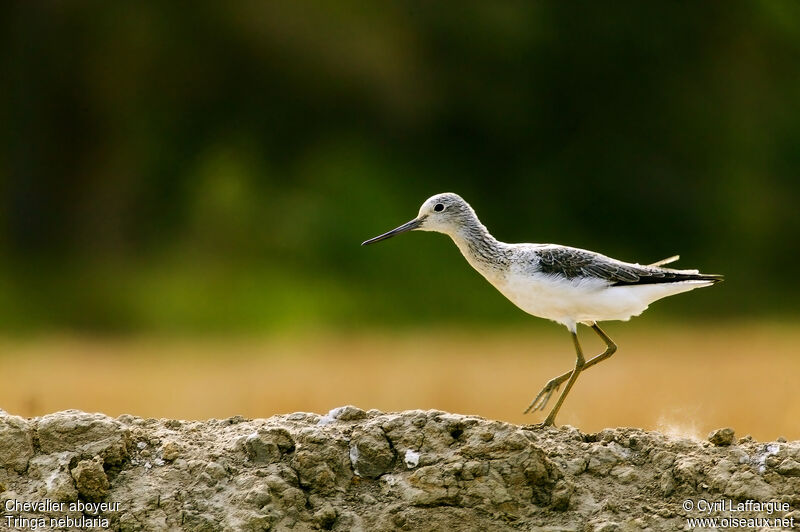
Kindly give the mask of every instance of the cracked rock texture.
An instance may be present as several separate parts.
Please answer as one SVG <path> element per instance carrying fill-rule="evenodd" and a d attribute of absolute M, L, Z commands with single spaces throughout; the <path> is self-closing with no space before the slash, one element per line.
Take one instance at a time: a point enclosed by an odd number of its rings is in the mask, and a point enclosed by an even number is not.
<path fill-rule="evenodd" d="M 224 420 L 190 421 L 147 419 L 67 411 L 28 420 L 0 412 L 0 530 L 14 530 L 7 518 L 98 517 L 92 510 L 74 511 L 36 508 L 9 510 L 9 503 L 109 503 L 98 515 L 108 520 L 108 529 L 124 531 L 309 530 L 431 530 L 454 531 L 481 530 L 619 531 L 687 529 L 686 517 L 782 517 L 800 522 L 800 442 L 757 443 L 748 438 L 737 442 L 731 433 L 711 438 L 715 443 L 673 437 L 624 427 L 587 435 L 571 427 L 550 428 L 528 427 L 438 411 L 367 412 L 348 405 L 325 414 L 301 413 L 251 420 L 236 417 Z M 683 501 L 786 502 L 788 509 L 770 512 L 756 509 L 731 514 L 722 509 L 708 513 L 685 509 Z"/>

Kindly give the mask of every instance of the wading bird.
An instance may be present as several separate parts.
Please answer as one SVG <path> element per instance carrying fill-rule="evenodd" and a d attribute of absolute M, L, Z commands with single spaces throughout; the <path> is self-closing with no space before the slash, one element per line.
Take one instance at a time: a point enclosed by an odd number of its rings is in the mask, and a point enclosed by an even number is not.
<path fill-rule="evenodd" d="M 366 241 L 362 245 L 374 243 L 411 230 L 440 232 L 450 236 L 470 265 L 513 303 L 527 313 L 563 324 L 571 334 L 577 357 L 574 369 L 549 380 L 524 412 L 543 410 L 554 392 L 567 380 L 566 386 L 543 424 L 552 426 L 565 399 L 581 372 L 610 357 L 618 347 L 596 323 L 611 320 L 627 320 L 642 313 L 652 302 L 668 296 L 711 285 L 722 280 L 720 275 L 702 274 L 695 270 L 680 270 L 662 267 L 677 260 L 677 255 L 650 265 L 623 262 L 592 251 L 552 244 L 508 244 L 496 240 L 480 222 L 471 206 L 455 193 L 442 193 L 431 197 L 423 203 L 416 218 L 386 233 Z M 604 352 L 588 360 L 584 358 L 577 334 L 578 323 L 590 326 L 608 346 Z"/>

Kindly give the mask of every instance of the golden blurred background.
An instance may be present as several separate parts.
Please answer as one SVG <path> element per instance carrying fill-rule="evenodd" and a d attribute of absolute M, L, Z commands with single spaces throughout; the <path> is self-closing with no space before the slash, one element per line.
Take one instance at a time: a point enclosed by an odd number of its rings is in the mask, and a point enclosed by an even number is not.
<path fill-rule="evenodd" d="M 145 416 L 189 418 L 260 416 L 303 410 L 322 412 L 344 404 L 387 410 L 433 408 L 529 424 L 542 418 L 520 413 L 547 380 L 571 368 L 575 356 L 566 330 L 520 312 L 470 269 L 451 242 L 441 235 L 411 234 L 365 249 L 358 243 L 411 219 L 424 199 L 443 190 L 461 193 L 496 237 L 507 242 L 552 242 L 587 248 L 627 261 L 649 263 L 680 252 L 678 267 L 726 275 L 725 283 L 658 302 L 640 318 L 605 326 L 620 348 L 614 357 L 581 376 L 558 419 L 588 431 L 614 425 L 641 426 L 697 436 L 725 424 L 759 438 L 800 438 L 800 363 L 798 205 L 800 201 L 800 4 L 791 0 L 713 3 L 571 2 L 392 2 L 195 2 L 190 9 L 170 3 L 10 2 L 0 7 L 0 402 L 7 412 L 31 417 L 66 408 Z M 584 335 L 587 353 L 602 348 L 592 333 Z"/>
<path fill-rule="evenodd" d="M 70 408 L 111 414 L 134 413 L 141 416 L 201 419 L 233 416 L 262 417 L 298 411 L 323 413 L 346 404 L 386 411 L 437 409 L 526 424 L 542 421 L 547 411 L 523 416 L 523 409 L 549 379 L 571 368 L 574 356 L 568 334 L 557 325 L 548 330 L 521 331 L 426 329 L 405 333 L 320 334 L 262 339 L 100 339 L 59 337 L 46 340 L 6 342 L 1 346 L 9 364 L 13 361 L 14 375 L 0 390 L 0 402 L 10 411 L 29 416 Z M 703 437 L 711 430 L 727 425 L 761 440 L 800 439 L 800 403 L 797 399 L 797 379 L 800 372 L 795 326 L 738 323 L 727 326 L 693 327 L 669 323 L 612 325 L 606 327 L 621 347 L 612 358 L 581 375 L 558 420 L 588 432 L 612 426 L 634 426 L 689 437 Z M 585 352 L 600 351 L 605 347 L 590 334 L 585 334 Z"/>

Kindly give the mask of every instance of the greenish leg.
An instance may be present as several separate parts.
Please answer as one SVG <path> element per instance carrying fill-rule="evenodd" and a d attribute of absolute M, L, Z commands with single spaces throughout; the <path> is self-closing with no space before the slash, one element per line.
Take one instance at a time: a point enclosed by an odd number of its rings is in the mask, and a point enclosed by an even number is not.
<path fill-rule="evenodd" d="M 559 397 L 557 402 L 543 423 L 544 426 L 550 426 L 554 425 L 555 418 L 569 392 L 576 381 L 586 362 L 583 356 L 576 332 L 571 332 L 577 355 L 575 366 L 564 390 Z"/>
<path fill-rule="evenodd" d="M 561 375 L 550 380 L 539 393 L 524 412 L 525 413 L 537 410 L 543 410 L 554 392 L 559 388 L 562 383 L 571 377 L 574 371 L 569 371 Z M 585 370 L 602 361 L 610 357 L 616 352 L 617 348 L 616 344 L 610 338 L 595 322 L 591 327 L 603 340 L 606 344 L 607 348 L 604 352 L 592 358 L 586 362 L 582 369 Z"/>

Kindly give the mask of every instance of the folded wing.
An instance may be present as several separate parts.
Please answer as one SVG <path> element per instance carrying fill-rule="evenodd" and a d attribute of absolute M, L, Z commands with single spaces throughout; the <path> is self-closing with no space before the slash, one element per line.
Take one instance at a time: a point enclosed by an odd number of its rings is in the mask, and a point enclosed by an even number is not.
<path fill-rule="evenodd" d="M 676 270 L 657 266 L 673 260 L 666 259 L 651 266 L 622 262 L 591 251 L 562 246 L 547 245 L 536 248 L 535 252 L 539 259 L 539 269 L 542 273 L 562 276 L 568 279 L 583 278 L 591 278 L 602 279 L 608 282 L 610 286 L 624 286 L 663 283 L 675 283 L 687 281 L 702 281 L 717 282 L 723 279 L 722 275 L 702 274 L 695 270 Z"/>

